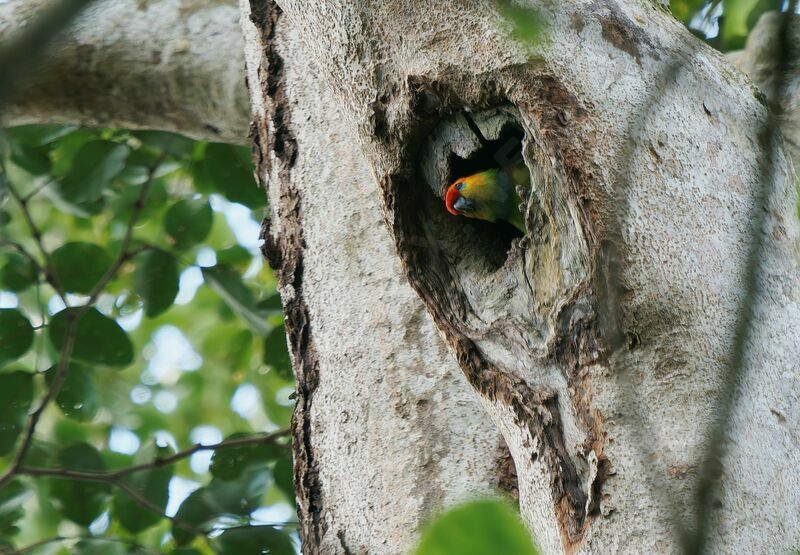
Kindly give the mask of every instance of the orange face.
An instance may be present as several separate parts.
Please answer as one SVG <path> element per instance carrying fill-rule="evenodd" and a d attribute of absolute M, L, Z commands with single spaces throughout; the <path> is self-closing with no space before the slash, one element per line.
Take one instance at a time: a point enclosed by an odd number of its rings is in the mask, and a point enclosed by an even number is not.
<path fill-rule="evenodd" d="M 447 210 L 452 214 L 459 215 L 460 213 L 454 206 L 455 204 L 461 196 L 460 192 L 465 184 L 464 179 L 460 179 L 451 184 L 446 193 L 445 202 Z"/>

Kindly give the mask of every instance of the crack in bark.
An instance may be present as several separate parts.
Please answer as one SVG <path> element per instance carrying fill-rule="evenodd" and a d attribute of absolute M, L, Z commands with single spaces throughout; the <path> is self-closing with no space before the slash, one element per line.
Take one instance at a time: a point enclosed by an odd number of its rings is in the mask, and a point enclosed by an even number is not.
<path fill-rule="evenodd" d="M 557 364 L 568 383 L 570 398 L 577 417 L 587 437 L 583 446 L 584 454 L 593 452 L 596 457 L 597 472 L 591 484 L 585 512 L 590 515 L 598 514 L 602 486 L 610 471 L 610 463 L 604 452 L 605 435 L 602 415 L 593 408 L 591 389 L 588 372 L 589 367 L 598 364 L 607 364 L 607 357 L 601 341 L 598 317 L 595 308 L 596 304 L 589 291 L 579 290 L 573 299 L 562 308 L 558 316 L 556 341 L 550 347 L 550 356 Z"/>
<path fill-rule="evenodd" d="M 498 452 L 495 464 L 495 469 L 497 481 L 497 487 L 502 491 L 506 492 L 515 502 L 519 502 L 519 488 L 517 471 L 509 448 L 505 440 L 501 438 L 501 443 L 498 448 Z"/>
<path fill-rule="evenodd" d="M 254 146 L 254 158 L 260 178 L 265 184 L 270 171 L 274 169 L 277 175 L 277 195 L 273 191 L 272 205 L 280 214 L 280 229 L 273 229 L 268 218 L 262 222 L 261 237 L 263 241 L 262 254 L 276 274 L 284 307 L 284 322 L 296 377 L 296 403 L 292 418 L 292 446 L 294 461 L 294 482 L 304 553 L 319 553 L 321 540 L 326 531 L 322 516 L 322 488 L 312 442 L 311 408 L 314 394 L 319 382 L 319 360 L 312 333 L 309 310 L 303 295 L 304 250 L 302 198 L 291 179 L 291 170 L 297 158 L 297 142 L 291 130 L 290 109 L 285 87 L 284 64 L 275 43 L 276 27 L 282 12 L 279 6 L 272 1 L 261 2 L 251 1 L 251 20 L 261 33 L 264 55 L 258 71 L 261 89 L 265 97 L 271 100 L 266 109 L 269 121 L 254 121 L 250 128 Z M 279 167 L 271 168 L 270 151 Z"/>

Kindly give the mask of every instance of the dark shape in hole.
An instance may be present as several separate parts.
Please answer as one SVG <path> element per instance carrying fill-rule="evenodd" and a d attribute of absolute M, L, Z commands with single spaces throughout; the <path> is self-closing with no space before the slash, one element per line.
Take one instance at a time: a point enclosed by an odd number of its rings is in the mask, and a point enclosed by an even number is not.
<path fill-rule="evenodd" d="M 483 146 L 466 160 L 453 153 L 450 154 L 449 159 L 450 174 L 448 184 L 460 177 L 467 176 L 484 171 L 524 163 L 522 155 L 522 145 L 525 133 L 517 126 L 509 122 L 503 126 L 498 139 L 489 141 L 481 135 L 479 138 Z M 473 132 L 477 134 L 479 130 L 471 126 Z"/>

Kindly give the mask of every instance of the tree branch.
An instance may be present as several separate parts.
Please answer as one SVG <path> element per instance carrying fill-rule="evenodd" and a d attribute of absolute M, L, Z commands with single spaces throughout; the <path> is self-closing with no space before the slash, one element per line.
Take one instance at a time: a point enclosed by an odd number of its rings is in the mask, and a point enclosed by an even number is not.
<path fill-rule="evenodd" d="M 44 270 L 35 258 L 31 253 L 27 251 L 24 246 L 11 240 L 4 239 L 0 241 L 0 245 L 10 247 L 16 250 L 23 256 L 28 259 L 30 263 L 34 265 L 37 273 L 44 273 Z"/>
<path fill-rule="evenodd" d="M 151 550 L 145 546 L 131 539 L 105 536 L 100 537 L 89 535 L 63 536 L 59 535 L 41 540 L 18 549 L 14 549 L 8 550 L 0 545 L 0 555 L 20 555 L 31 552 L 39 548 L 50 544 L 68 541 L 86 541 L 116 543 L 122 544 L 136 549 L 148 553 L 158 554 L 158 552 Z"/>
<path fill-rule="evenodd" d="M 269 434 L 227 440 L 210 445 L 197 444 L 189 448 L 166 457 L 158 457 L 149 462 L 113 471 L 103 472 L 93 472 L 77 471 L 66 469 L 56 469 L 20 466 L 17 473 L 30 476 L 47 476 L 86 481 L 113 482 L 134 473 L 154 469 L 173 464 L 183 459 L 187 458 L 200 451 L 211 450 L 215 451 L 247 446 L 269 444 L 280 438 L 290 435 L 290 429 L 283 429 Z"/>
<path fill-rule="evenodd" d="M 119 0 L 93 5 L 46 50 L 41 62 L 27 78 L 19 92 L 3 109 L 2 116 L 5 126 L 39 123 L 81 124 L 87 126 L 166 130 L 205 140 L 246 144 L 250 114 L 248 96 L 244 80 L 244 59 L 238 9 L 234 2 L 219 0 L 198 3 L 191 0 L 162 0 L 144 3 L 133 0 Z M 29 25 L 47 4 L 48 0 L 11 0 L 0 5 L 0 43 L 7 41 L 13 31 Z"/>

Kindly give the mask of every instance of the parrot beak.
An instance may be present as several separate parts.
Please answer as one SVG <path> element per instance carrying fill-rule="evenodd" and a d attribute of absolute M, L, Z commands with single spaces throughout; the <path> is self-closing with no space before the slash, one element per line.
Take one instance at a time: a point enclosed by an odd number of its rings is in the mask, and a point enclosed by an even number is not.
<path fill-rule="evenodd" d="M 468 213 L 474 209 L 474 202 L 462 196 L 460 196 L 453 205 L 454 209 L 461 213 Z"/>

